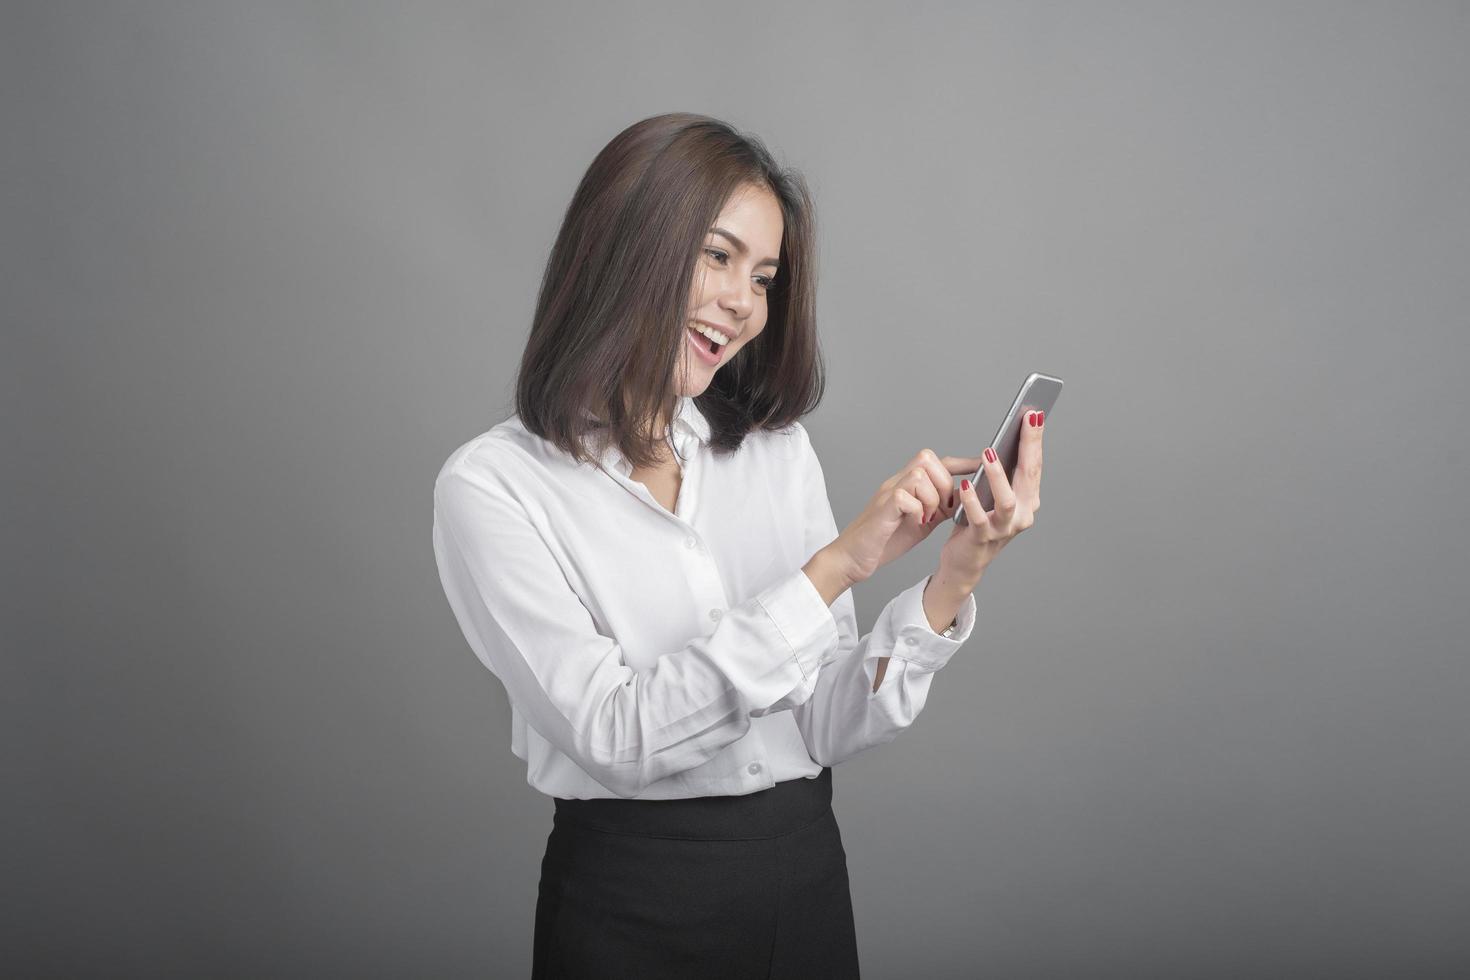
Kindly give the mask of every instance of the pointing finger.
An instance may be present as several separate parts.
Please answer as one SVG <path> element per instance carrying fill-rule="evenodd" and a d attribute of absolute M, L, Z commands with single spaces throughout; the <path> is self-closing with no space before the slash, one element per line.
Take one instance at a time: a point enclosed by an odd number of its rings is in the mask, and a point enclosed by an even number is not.
<path fill-rule="evenodd" d="M 947 469 L 950 474 L 968 476 L 975 474 L 979 469 L 984 460 L 982 456 L 971 457 L 949 456 L 944 456 L 940 458 L 940 463 Z"/>

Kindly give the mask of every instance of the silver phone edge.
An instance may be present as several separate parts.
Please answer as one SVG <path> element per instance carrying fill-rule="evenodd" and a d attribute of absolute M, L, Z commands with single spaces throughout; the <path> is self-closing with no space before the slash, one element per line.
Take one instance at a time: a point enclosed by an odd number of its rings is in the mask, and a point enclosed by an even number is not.
<path fill-rule="evenodd" d="M 989 445 L 998 445 L 1024 402 L 1025 397 L 1031 386 L 1041 381 L 1055 382 L 1058 389 L 1058 398 L 1064 383 L 1061 378 L 1033 371 L 1022 383 L 1004 420 L 1000 425 Z M 967 526 L 968 522 L 964 508 L 958 506 L 951 519 L 960 526 Z M 970 478 L 971 486 L 978 485 L 984 469 L 983 463 Z"/>

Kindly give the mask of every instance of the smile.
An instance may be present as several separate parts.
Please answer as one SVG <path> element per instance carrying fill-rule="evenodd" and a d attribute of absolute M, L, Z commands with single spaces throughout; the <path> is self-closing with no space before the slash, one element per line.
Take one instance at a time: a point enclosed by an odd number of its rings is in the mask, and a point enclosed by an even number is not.
<path fill-rule="evenodd" d="M 717 365 L 721 362 L 725 348 L 724 346 L 718 346 L 715 341 L 698 332 L 691 326 L 686 328 L 686 334 L 689 343 L 701 361 L 712 366 Z M 711 352 L 710 345 L 716 345 L 716 352 Z"/>

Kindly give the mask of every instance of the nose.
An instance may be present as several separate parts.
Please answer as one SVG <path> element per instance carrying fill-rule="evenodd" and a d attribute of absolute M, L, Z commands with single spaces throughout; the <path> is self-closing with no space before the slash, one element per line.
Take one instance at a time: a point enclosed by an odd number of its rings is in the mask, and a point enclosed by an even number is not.
<path fill-rule="evenodd" d="M 747 280 L 729 283 L 722 291 L 719 298 L 719 306 L 724 310 L 728 311 L 732 317 L 738 321 L 742 321 L 750 316 L 754 303 L 754 290 L 752 284 Z"/>

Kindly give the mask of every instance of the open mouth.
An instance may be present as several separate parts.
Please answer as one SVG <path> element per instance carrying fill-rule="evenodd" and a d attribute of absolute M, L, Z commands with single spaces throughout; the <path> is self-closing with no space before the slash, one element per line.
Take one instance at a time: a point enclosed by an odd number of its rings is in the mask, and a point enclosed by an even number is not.
<path fill-rule="evenodd" d="M 703 359 L 711 363 L 716 363 L 720 359 L 722 348 L 716 341 L 700 333 L 691 326 L 686 328 L 686 332 L 689 334 L 691 342 Z"/>

